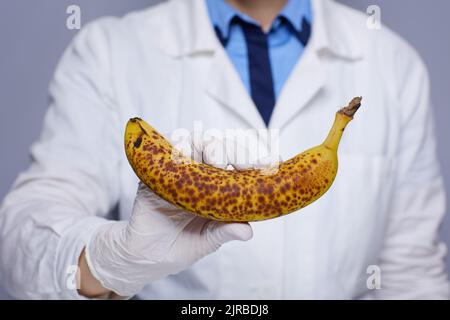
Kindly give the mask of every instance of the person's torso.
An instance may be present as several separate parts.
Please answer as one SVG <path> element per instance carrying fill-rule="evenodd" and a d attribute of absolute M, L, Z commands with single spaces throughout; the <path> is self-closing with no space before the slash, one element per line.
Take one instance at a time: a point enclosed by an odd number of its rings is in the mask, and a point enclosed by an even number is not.
<path fill-rule="evenodd" d="M 345 133 L 339 149 L 339 170 L 333 186 L 322 198 L 300 211 L 282 218 L 253 223 L 254 238 L 246 243 L 234 242 L 226 244 L 215 253 L 203 259 L 185 271 L 148 285 L 139 297 L 155 299 L 182 298 L 196 299 L 325 298 L 354 298 L 366 293 L 367 267 L 376 263 L 384 235 L 384 226 L 393 184 L 392 173 L 395 169 L 393 155 L 398 139 L 397 112 L 388 108 L 397 103 L 375 62 L 380 62 L 373 52 L 360 59 L 355 52 L 344 59 L 312 48 L 319 45 L 320 35 L 316 34 L 313 26 L 312 45 L 306 49 L 283 88 L 275 107 L 269 129 L 279 130 L 280 154 L 285 160 L 308 148 L 320 144 L 327 134 L 337 110 L 355 96 L 364 96 L 363 106 Z M 112 76 L 120 120 L 124 127 L 129 118 L 137 116 L 147 121 L 162 133 L 169 133 L 178 128 L 192 129 L 195 121 L 200 121 L 204 129 L 264 128 L 264 124 L 249 95 L 206 19 L 206 9 L 201 0 L 175 0 L 144 12 L 132 15 L 120 21 L 111 44 L 112 60 Z M 121 187 L 120 214 L 122 219 L 127 219 L 131 211 L 137 185 L 137 179 L 127 161 L 123 150 L 118 150 L 122 155 L 120 167 Z M 214 51 L 210 53 L 204 41 L 216 41 Z M 211 28 L 204 32 L 198 32 L 198 28 Z M 363 19 L 352 12 L 358 21 Z M 313 1 L 316 9 L 319 1 Z"/>

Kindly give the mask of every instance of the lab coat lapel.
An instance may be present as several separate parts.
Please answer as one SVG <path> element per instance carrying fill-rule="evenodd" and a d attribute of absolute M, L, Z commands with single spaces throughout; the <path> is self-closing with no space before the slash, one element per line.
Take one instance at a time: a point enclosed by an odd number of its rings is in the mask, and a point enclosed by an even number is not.
<path fill-rule="evenodd" d="M 318 94 L 325 83 L 325 73 L 316 51 L 312 48 L 306 48 L 302 57 L 297 64 L 288 80 L 287 80 L 279 97 L 270 122 L 270 128 L 281 128 L 285 125 L 302 109 Z"/>
<path fill-rule="evenodd" d="M 242 81 L 223 48 L 219 47 L 215 51 L 206 83 L 205 92 L 224 106 L 247 122 L 250 127 L 257 128 L 264 128 L 265 124 L 249 94 L 243 84 Z"/>
<path fill-rule="evenodd" d="M 217 38 L 208 15 L 206 4 L 204 0 L 172 0 L 167 4 L 170 5 L 169 17 L 162 22 L 161 37 L 152 41 L 163 51 L 177 59 L 188 57 L 192 58 L 199 54 L 211 56 L 207 66 L 207 76 L 204 87 L 203 94 L 208 95 L 222 106 L 242 119 L 251 127 L 258 128 L 264 128 L 265 124 L 233 65 Z"/>
<path fill-rule="evenodd" d="M 309 103 L 325 84 L 325 74 L 324 67 L 319 56 L 322 49 L 327 47 L 329 39 L 326 30 L 324 12 L 323 6 L 326 1 L 318 0 L 313 0 L 312 5 L 313 15 L 312 34 L 302 56 L 286 82 L 277 102 L 270 124 L 271 128 L 281 128 L 284 126 Z"/>
<path fill-rule="evenodd" d="M 280 95 L 269 125 L 272 128 L 277 128 L 281 129 L 294 117 L 311 102 L 316 95 L 320 94 L 321 89 L 325 88 L 326 80 L 325 59 L 326 53 L 344 61 L 350 62 L 363 58 L 363 53 L 357 39 L 353 36 L 354 26 L 350 25 L 345 19 L 336 19 L 336 15 L 332 14 L 334 3 L 330 0 L 312 0 L 313 18 L 312 32 L 310 40 L 301 58 L 286 83 Z"/>

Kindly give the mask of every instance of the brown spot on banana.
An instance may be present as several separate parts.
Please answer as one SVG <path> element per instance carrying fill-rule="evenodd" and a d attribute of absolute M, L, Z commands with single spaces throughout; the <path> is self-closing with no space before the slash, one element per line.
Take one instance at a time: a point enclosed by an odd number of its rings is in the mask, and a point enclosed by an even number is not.
<path fill-rule="evenodd" d="M 344 129 L 360 106 L 362 97 L 353 99 L 348 105 L 337 112 L 333 125 L 325 141 L 320 145 L 305 151 L 287 161 L 280 163 L 278 170 L 269 176 L 256 169 L 233 171 L 216 168 L 202 163 L 198 163 L 184 156 L 173 148 L 167 140 L 146 122 L 138 118 L 131 119 L 126 126 L 125 135 L 125 149 L 128 160 L 137 177 L 158 195 L 167 201 L 190 212 L 206 218 L 224 221 L 260 221 L 285 215 L 303 208 L 321 197 L 331 186 L 335 178 L 338 166 L 337 151 Z M 174 151 L 177 155 L 177 162 L 173 158 Z"/>

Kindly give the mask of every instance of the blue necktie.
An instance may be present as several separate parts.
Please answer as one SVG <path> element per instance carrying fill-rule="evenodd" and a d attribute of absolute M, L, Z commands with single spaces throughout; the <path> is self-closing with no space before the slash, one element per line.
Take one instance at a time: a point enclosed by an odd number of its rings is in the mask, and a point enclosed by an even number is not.
<path fill-rule="evenodd" d="M 274 87 L 269 54 L 268 35 L 264 33 L 260 27 L 240 20 L 241 25 L 243 30 L 246 42 L 248 55 L 249 72 L 251 95 L 256 106 L 266 125 L 268 125 L 275 105 L 275 98 Z"/>
<path fill-rule="evenodd" d="M 268 126 L 275 104 L 275 93 L 270 61 L 268 41 L 268 35 L 264 33 L 260 27 L 242 20 L 235 15 L 230 23 L 239 22 L 242 28 L 246 42 L 248 55 L 249 72 L 251 96 L 267 127 Z M 307 44 L 311 33 L 311 24 L 303 17 L 301 32 L 297 32 L 294 28 L 292 31 L 305 48 Z M 227 41 L 223 36 L 219 29 L 216 25 L 214 29 L 220 41 L 225 48 Z M 283 22 L 289 22 L 282 17 Z M 293 27 L 291 24 L 287 23 L 292 29 Z"/>

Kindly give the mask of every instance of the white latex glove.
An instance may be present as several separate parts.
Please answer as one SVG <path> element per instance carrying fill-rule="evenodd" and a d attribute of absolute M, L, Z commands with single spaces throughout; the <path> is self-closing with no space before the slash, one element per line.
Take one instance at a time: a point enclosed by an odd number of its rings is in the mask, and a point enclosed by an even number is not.
<path fill-rule="evenodd" d="M 246 241 L 252 238 L 252 229 L 248 223 L 227 223 L 208 220 L 184 211 L 161 199 L 142 183 L 140 183 L 134 205 L 132 214 L 129 222 L 113 222 L 100 228 L 86 248 L 86 259 L 92 275 L 106 288 L 124 297 L 135 295 L 148 283 L 179 272 L 187 268 L 203 257 L 215 251 L 223 244 L 229 241 L 236 240 Z M 206 163 L 224 168 L 232 164 L 224 153 L 224 143 L 219 140 L 212 140 L 206 144 L 200 143 L 195 144 L 192 139 L 186 149 L 186 144 L 181 148 L 184 153 L 196 158 L 201 158 Z M 240 168 L 246 167 L 241 163 Z"/>

